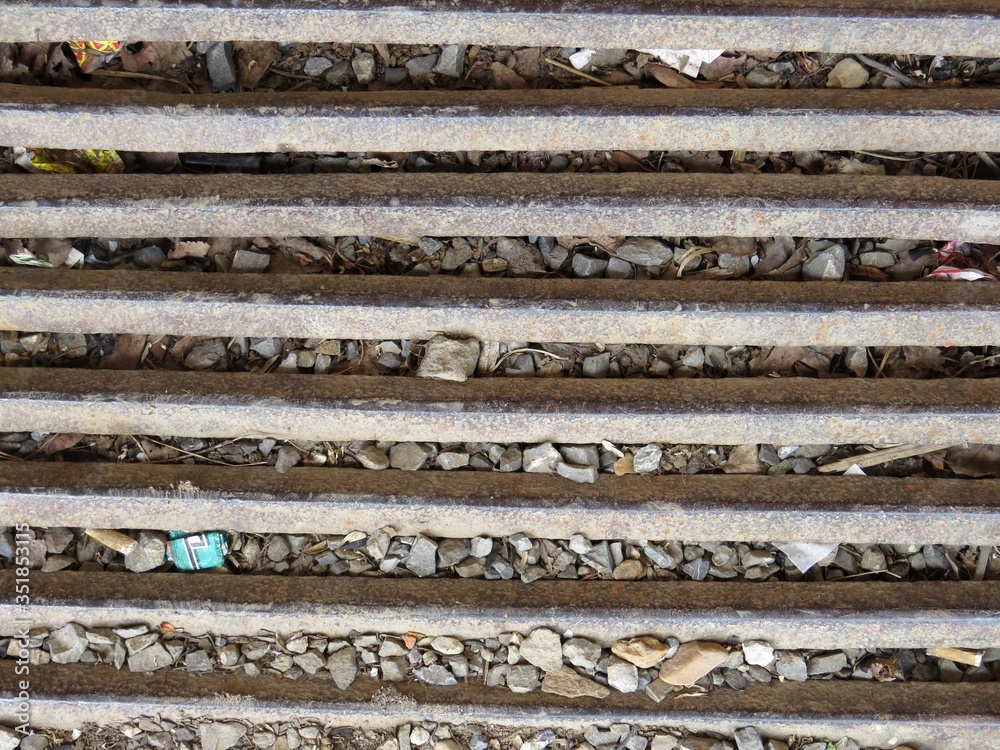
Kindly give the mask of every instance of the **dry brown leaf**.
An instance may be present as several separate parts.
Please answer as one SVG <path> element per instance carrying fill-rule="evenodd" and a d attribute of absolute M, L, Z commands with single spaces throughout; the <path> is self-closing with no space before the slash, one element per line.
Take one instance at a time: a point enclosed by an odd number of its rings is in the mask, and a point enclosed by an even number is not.
<path fill-rule="evenodd" d="M 880 269 L 868 266 L 851 266 L 849 270 L 852 279 L 872 281 L 889 281 L 889 275 Z"/>
<path fill-rule="evenodd" d="M 700 70 L 700 75 L 709 81 L 717 81 L 725 77 L 734 73 L 746 63 L 746 55 L 741 55 L 737 57 L 731 57 L 721 56 L 710 63 L 702 63 Z"/>
<path fill-rule="evenodd" d="M 626 152 L 621 150 L 612 152 L 612 162 L 622 171 L 637 171 L 652 172 L 657 170 Z"/>
<path fill-rule="evenodd" d="M 695 88 L 695 84 L 692 80 L 668 67 L 664 65 L 656 64 L 646 64 L 644 70 L 665 86 L 672 88 Z"/>
<path fill-rule="evenodd" d="M 79 433 L 58 433 L 51 436 L 44 441 L 42 445 L 43 452 L 50 455 L 73 447 L 79 443 L 83 438 L 83 434 Z"/>
<path fill-rule="evenodd" d="M 945 464 L 957 474 L 976 478 L 1000 476 L 1000 446 L 994 445 L 970 444 L 967 448 L 949 448 L 944 457 Z"/>
<path fill-rule="evenodd" d="M 515 72 L 525 79 L 532 79 L 537 78 L 540 74 L 540 49 L 536 47 L 531 47 L 522 49 L 516 51 L 514 68 Z"/>
<path fill-rule="evenodd" d="M 278 47 L 276 42 L 251 42 L 241 41 L 234 44 L 234 59 L 237 67 L 239 83 L 244 88 L 252 89 L 256 87 L 278 55 Z"/>
<path fill-rule="evenodd" d="M 103 357 L 100 364 L 102 369 L 119 370 L 133 370 L 137 368 L 146 346 L 147 339 L 145 335 L 123 334 L 118 337 L 113 350 L 109 355 Z"/>
<path fill-rule="evenodd" d="M 528 84 L 521 76 L 511 69 L 499 62 L 494 62 L 490 67 L 493 74 L 494 86 L 496 89 L 507 90 L 527 88 Z"/>
<path fill-rule="evenodd" d="M 761 354 L 750 361 L 751 374 L 755 376 L 774 374 L 792 374 L 795 365 L 809 354 L 808 350 L 802 347 L 771 347 L 762 349 Z"/>
<path fill-rule="evenodd" d="M 758 248 L 756 239 L 743 237 L 713 237 L 707 238 L 707 242 L 716 251 L 720 253 L 727 253 L 734 256 L 751 256 L 756 254 Z"/>
<path fill-rule="evenodd" d="M 933 347 L 917 347 L 905 346 L 893 351 L 883 371 L 885 375 L 895 377 L 918 378 L 926 378 L 936 373 L 945 373 L 947 364 L 939 348 Z"/>
<path fill-rule="evenodd" d="M 289 238 L 273 238 L 278 245 L 285 249 L 289 250 L 294 254 L 306 256 L 309 260 L 322 261 L 327 260 L 329 256 L 328 251 L 303 238 L 291 237 Z"/>
<path fill-rule="evenodd" d="M 168 254 L 168 258 L 173 259 L 181 259 L 187 257 L 202 258 L 206 257 L 211 247 L 208 243 L 201 241 L 178 241 Z"/>

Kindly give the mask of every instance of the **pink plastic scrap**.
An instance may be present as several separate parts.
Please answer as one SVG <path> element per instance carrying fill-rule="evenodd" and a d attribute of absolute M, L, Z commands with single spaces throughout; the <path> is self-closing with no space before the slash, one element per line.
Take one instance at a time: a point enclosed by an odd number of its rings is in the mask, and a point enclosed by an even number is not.
<path fill-rule="evenodd" d="M 959 243 L 952 241 L 945 244 L 938 252 L 938 260 L 941 265 L 924 278 L 951 281 L 974 281 L 981 280 L 996 281 L 995 276 L 983 271 L 967 267 L 967 259 L 958 248 Z"/>

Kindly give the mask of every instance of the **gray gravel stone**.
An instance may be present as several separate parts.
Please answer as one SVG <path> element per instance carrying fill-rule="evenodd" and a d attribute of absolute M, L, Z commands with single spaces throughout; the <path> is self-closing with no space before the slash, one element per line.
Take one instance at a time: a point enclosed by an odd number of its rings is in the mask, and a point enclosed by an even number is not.
<path fill-rule="evenodd" d="M 496 246 L 496 255 L 508 262 L 508 273 L 512 276 L 533 276 L 542 273 L 545 269 L 544 260 L 538 248 L 521 240 L 512 238 L 500 238 Z"/>
<path fill-rule="evenodd" d="M 520 649 L 521 657 L 530 663 L 547 671 L 553 671 L 561 668 L 563 654 L 561 641 L 559 635 L 546 628 L 536 628 L 522 643 Z"/>
<path fill-rule="evenodd" d="M 608 261 L 603 259 L 593 257 L 577 252 L 573 257 L 571 266 L 575 275 L 582 278 L 598 278 L 604 276 L 606 270 L 608 266 Z"/>
<path fill-rule="evenodd" d="M 128 667 L 131 672 L 148 672 L 170 666 L 173 662 L 173 658 L 160 643 L 155 643 L 150 646 L 134 654 L 128 658 Z"/>
<path fill-rule="evenodd" d="M 670 246 L 651 238 L 645 237 L 628 239 L 618 247 L 615 253 L 618 258 L 640 266 L 663 267 L 673 259 L 674 251 Z"/>
<path fill-rule="evenodd" d="M 267 270 L 270 262 L 270 255 L 241 248 L 236 251 L 233 258 L 230 272 L 235 273 L 262 273 Z"/>
<path fill-rule="evenodd" d="M 847 250 L 843 245 L 835 245 L 809 258 L 803 265 L 802 275 L 805 280 L 816 281 L 834 281 L 842 279 L 846 268 Z"/>
<path fill-rule="evenodd" d="M 375 445 L 366 445 L 354 453 L 360 464 L 368 469 L 381 470 L 387 469 L 390 465 L 390 461 L 384 450 Z"/>
<path fill-rule="evenodd" d="M 735 277 L 742 276 L 750 272 L 752 266 L 750 256 L 739 256 L 728 253 L 720 253 L 718 257 L 718 267 Z"/>
<path fill-rule="evenodd" d="M 595 466 L 584 466 L 562 462 L 558 462 L 556 469 L 556 473 L 565 478 L 580 483 L 596 483 L 598 476 L 598 468 Z"/>
<path fill-rule="evenodd" d="M 503 452 L 497 461 L 495 467 L 497 471 L 506 472 L 519 471 L 522 467 L 522 453 L 518 445 L 511 445 Z"/>
<path fill-rule="evenodd" d="M 222 339 L 210 339 L 198 343 L 193 347 L 184 359 L 184 365 L 193 370 L 205 370 L 210 369 L 217 365 L 226 355 L 226 345 Z"/>
<path fill-rule="evenodd" d="M 349 61 L 342 60 L 335 63 L 326 73 L 325 78 L 327 82 L 334 86 L 342 86 L 349 85 L 353 74 L 353 70 Z"/>
<path fill-rule="evenodd" d="M 275 465 L 275 469 L 278 474 L 284 474 L 291 470 L 293 467 L 301 462 L 301 456 L 297 450 L 293 447 L 288 445 L 283 445 L 279 450 Z"/>
<path fill-rule="evenodd" d="M 832 674 L 839 672 L 847 667 L 847 656 L 842 652 L 835 652 L 835 653 L 815 655 L 809 659 L 807 670 L 809 676 Z"/>
<path fill-rule="evenodd" d="M 805 681 L 808 676 L 807 664 L 803 656 L 799 654 L 787 652 L 781 652 L 775 664 L 775 669 L 779 675 L 790 681 Z"/>
<path fill-rule="evenodd" d="M 201 724 L 199 728 L 202 750 L 227 750 L 239 743 L 246 733 L 246 726 L 237 722 L 212 722 Z"/>
<path fill-rule="evenodd" d="M 606 270 L 606 277 L 614 279 L 629 279 L 633 277 L 635 272 L 633 267 L 630 263 L 617 257 L 611 257 L 608 262 L 608 266 Z"/>
<path fill-rule="evenodd" d="M 0 750 L 16 750 L 21 742 L 21 735 L 14 730 L 6 727 L 0 726 Z"/>
<path fill-rule="evenodd" d="M 881 269 L 888 268 L 894 265 L 896 261 L 896 257 L 891 253 L 887 251 L 872 251 L 862 253 L 858 256 L 862 265 Z"/>
<path fill-rule="evenodd" d="M 435 336 L 426 345 L 425 352 L 417 371 L 417 376 L 456 382 L 463 382 L 473 375 L 480 357 L 480 343 L 474 339 L 453 339 L 442 336 Z"/>
<path fill-rule="evenodd" d="M 437 73 L 453 78 L 460 78 L 464 71 L 464 66 L 467 49 L 467 45 L 447 45 L 443 47 L 439 60 L 433 69 L 435 73 Z"/>
<path fill-rule="evenodd" d="M 737 730 L 734 734 L 734 737 L 738 750 L 763 750 L 763 742 L 759 734 L 755 728 L 751 727 L 745 727 Z"/>
<path fill-rule="evenodd" d="M 463 452 L 449 451 L 438 454 L 436 459 L 436 463 L 442 470 L 452 470 L 468 466 L 470 462 L 470 458 L 468 454 Z"/>
<path fill-rule="evenodd" d="M 746 82 L 749 88 L 773 88 L 779 84 L 783 78 L 782 74 L 768 69 L 763 66 L 759 66 L 750 71 L 746 76 Z"/>
<path fill-rule="evenodd" d="M 612 656 L 609 660 L 607 668 L 607 673 L 608 685 L 623 693 L 629 693 L 636 692 L 638 688 L 638 671 L 635 665 L 616 656 Z"/>
<path fill-rule="evenodd" d="M 485 558 L 493 551 L 493 542 L 491 538 L 487 537 L 474 537 L 470 543 L 470 554 L 475 557 L 480 558 Z"/>
<path fill-rule="evenodd" d="M 210 78 L 213 85 L 213 90 L 217 92 L 235 90 L 238 81 L 236 68 L 233 58 L 233 44 L 225 42 L 218 42 L 210 45 L 206 53 L 206 62 Z"/>
<path fill-rule="evenodd" d="M 773 648 L 768 643 L 761 641 L 749 641 L 744 643 L 742 648 L 745 661 L 749 664 L 764 667 L 769 666 L 774 660 L 775 653 Z"/>
<path fill-rule="evenodd" d="M 374 80 L 376 71 L 376 63 L 372 54 L 366 52 L 362 52 L 354 56 L 351 62 L 352 69 L 359 84 L 366 85 L 370 83 Z"/>
<path fill-rule="evenodd" d="M 393 445 L 390 449 L 389 457 L 390 463 L 393 468 L 410 471 L 414 471 L 420 469 L 428 459 L 434 455 L 434 448 L 426 443 L 404 442 Z"/>
<path fill-rule="evenodd" d="M 390 86 L 395 85 L 399 85 L 405 82 L 408 78 L 408 70 L 404 67 L 392 67 L 385 70 L 385 83 Z M 462 264 L 460 263 L 445 270 L 452 270 Z"/>
<path fill-rule="evenodd" d="M 691 561 L 682 566 L 682 571 L 688 575 L 692 580 L 699 581 L 703 581 L 707 576 L 711 567 L 710 562 L 701 556 Z"/>
<path fill-rule="evenodd" d="M 533 473 L 554 473 L 561 460 L 561 456 L 558 450 L 550 443 L 545 443 L 524 450 L 522 455 L 523 471 Z"/>
<path fill-rule="evenodd" d="M 75 663 L 79 662 L 88 646 L 86 631 L 81 625 L 70 623 L 54 631 L 49 635 L 48 644 L 52 662 L 62 664 Z"/>
<path fill-rule="evenodd" d="M 457 679 L 445 666 L 438 664 L 431 665 L 417 668 L 413 670 L 413 673 L 420 681 L 430 685 L 443 686 L 452 686 L 457 684 Z"/>
<path fill-rule="evenodd" d="M 293 662 L 305 672 L 310 675 L 315 674 L 326 665 L 327 661 L 320 653 L 315 650 L 309 650 L 302 654 L 297 655 L 293 658 Z"/>
<path fill-rule="evenodd" d="M 432 575 L 436 572 L 436 560 L 437 544 L 423 536 L 418 536 L 411 547 L 410 554 L 406 559 L 405 566 L 418 577 L 426 577 Z"/>
<path fill-rule="evenodd" d="M 277 338 L 250 338 L 250 350 L 256 353 L 265 359 L 269 359 L 278 356 L 282 353 L 282 341 Z"/>
<path fill-rule="evenodd" d="M 540 685 L 538 669 L 534 666 L 526 665 L 517 665 L 510 668 L 507 678 L 507 685 L 510 690 L 515 693 L 527 693 L 536 690 Z"/>
<path fill-rule="evenodd" d="M 354 648 L 348 645 L 330 655 L 327 660 L 326 667 L 330 673 L 333 681 L 340 690 L 346 690 L 354 681 L 358 672 Z"/>
<path fill-rule="evenodd" d="M 610 369 L 610 353 L 605 352 L 600 354 L 584 358 L 582 369 L 582 373 L 584 377 L 591 378 L 606 378 Z"/>
<path fill-rule="evenodd" d="M 659 468 L 663 453 L 658 445 L 650 444 L 639 449 L 635 452 L 633 460 L 633 467 L 636 473 L 642 474 L 656 472 Z"/>
<path fill-rule="evenodd" d="M 564 445 L 558 448 L 563 458 L 567 463 L 576 464 L 583 466 L 598 466 L 600 462 L 598 450 L 596 445 Z"/>
<path fill-rule="evenodd" d="M 872 546 L 863 553 L 860 564 L 862 569 L 869 571 L 882 571 L 887 569 L 887 564 L 885 555 L 877 546 Z"/>
<path fill-rule="evenodd" d="M 166 560 L 166 539 L 162 534 L 142 532 L 137 547 L 129 554 L 125 556 L 125 566 L 127 570 L 139 573 L 150 571 L 164 564 Z"/>
<path fill-rule="evenodd" d="M 412 58 L 404 64 L 411 78 L 415 79 L 421 76 L 426 76 L 431 74 L 438 61 L 438 54 L 431 54 Z"/>
<path fill-rule="evenodd" d="M 199 650 L 187 654 L 184 659 L 185 667 L 187 672 L 193 674 L 213 672 L 214 666 L 212 661 L 205 650 Z"/>
<path fill-rule="evenodd" d="M 150 245 L 133 252 L 132 261 L 139 269 L 155 269 L 160 267 L 166 260 L 166 255 L 162 249 L 154 245 Z"/>
<path fill-rule="evenodd" d="M 322 75 L 335 64 L 327 58 L 316 56 L 307 59 L 303 67 L 303 74 L 312 77 L 318 77 Z"/>
<path fill-rule="evenodd" d="M 43 734 L 35 733 L 23 737 L 20 742 L 19 746 L 20 750 L 47 750 L 50 746 L 49 738 Z"/>

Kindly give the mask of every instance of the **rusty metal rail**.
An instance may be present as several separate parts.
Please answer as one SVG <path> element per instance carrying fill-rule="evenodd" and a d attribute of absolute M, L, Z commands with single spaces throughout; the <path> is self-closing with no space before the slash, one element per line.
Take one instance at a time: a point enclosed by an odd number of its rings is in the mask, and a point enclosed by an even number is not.
<path fill-rule="evenodd" d="M 997 241 L 1000 230 L 1000 181 L 915 177 L 689 174 L 449 174 L 395 173 L 358 175 L 0 175 L 0 237 L 46 237 L 105 236 L 111 226 L 122 237 L 195 236 L 340 236 L 345 235 L 486 236 L 509 235 L 594 236 L 598 235 L 876 237 Z"/>
<path fill-rule="evenodd" d="M 599 342 L 706 345 L 815 346 L 985 346 L 1000 341 L 1000 284 L 887 283 L 847 282 L 841 284 L 680 282 L 561 279 L 534 280 L 449 277 L 414 278 L 385 276 L 180 274 L 152 272 L 82 272 L 71 270 L 0 268 L 0 330 L 235 336 L 312 337 L 338 339 L 377 339 L 386 336 L 421 341 L 439 334 L 474 337 L 484 341 Z"/>
<path fill-rule="evenodd" d="M 755 725 L 764 736 L 785 737 L 794 734 L 819 737 L 855 736 L 870 746 L 891 747 L 902 741 L 942 750 L 967 750 L 971 747 L 991 747 L 1000 744 L 1000 683 L 866 683 L 835 680 L 748 686 L 744 691 L 715 690 L 695 700 L 669 701 L 656 705 L 642 694 L 615 695 L 601 701 L 568 699 L 544 693 L 519 694 L 470 682 L 459 688 L 436 688 L 413 683 L 393 683 L 388 695 L 384 684 L 362 676 L 346 691 L 338 691 L 329 680 L 277 681 L 270 676 L 255 678 L 219 673 L 192 678 L 180 671 L 161 671 L 149 676 L 116 671 L 105 666 L 77 665 L 31 667 L 37 689 L 32 701 L 32 717 L 40 725 L 70 730 L 89 723 L 118 723 L 153 714 L 167 720 L 234 719 L 261 723 L 291 721 L 307 716 L 332 725 L 388 730 L 407 722 L 475 723 L 522 729 L 532 727 L 583 730 L 589 725 L 622 722 L 643 726 L 683 726 L 691 731 L 730 734 L 740 727 Z M 0 662 L 0 721 L 14 719 L 17 680 L 12 661 Z"/>
<path fill-rule="evenodd" d="M 790 377 L 763 389 L 756 379 L 688 380 L 479 379 L 460 384 L 405 378 L 151 371 L 137 372 L 13 368 L 0 371 L 0 423 L 9 431 L 179 435 L 197 437 L 270 436 L 275 438 L 336 441 L 381 440 L 599 443 L 602 439 L 631 445 L 650 442 L 728 444 L 991 443 L 1000 432 L 1000 380 L 823 380 Z"/>
<path fill-rule="evenodd" d="M 928 648 L 940 645 L 973 648 L 994 647 L 1000 640 L 1000 582 L 947 582 L 751 584 L 740 582 L 648 581 L 588 581 L 569 585 L 559 580 L 541 580 L 529 585 L 516 581 L 308 576 L 241 576 L 236 587 L 231 577 L 207 575 L 58 572 L 37 576 L 32 582 L 32 621 L 35 627 L 57 627 L 72 621 L 91 628 L 124 623 L 143 623 L 155 628 L 165 622 L 192 634 L 254 635 L 261 630 L 284 633 L 309 632 L 344 638 L 350 631 L 400 634 L 412 632 L 478 639 L 545 626 L 583 636 L 608 647 L 618 639 L 643 634 L 687 640 L 707 639 L 721 642 L 764 640 L 781 649 L 884 648 Z M 20 611 L 15 603 L 13 570 L 0 573 L 0 634 L 12 633 Z"/>
<path fill-rule="evenodd" d="M 826 542 L 1000 545 L 1000 480 L 980 480 L 970 494 L 968 481 L 952 479 L 903 479 L 872 477 L 693 475 L 615 477 L 603 474 L 594 485 L 577 485 L 553 476 L 518 473 L 369 471 L 357 469 L 298 468 L 283 477 L 271 469 L 30 462 L 4 465 L 0 471 L 0 516 L 39 527 L 226 530 L 258 533 L 339 534 L 352 530 L 373 531 L 390 525 L 400 535 L 467 538 L 479 535 L 506 536 L 519 532 L 538 538 L 566 539 L 577 533 L 592 539 L 697 540 L 701 541 L 764 540 Z"/>
<path fill-rule="evenodd" d="M 0 84 L 0 129 L 6 144 L 42 144 L 54 148 L 104 148 L 150 152 L 258 152 L 574 150 L 720 150 L 807 151 L 811 150 L 1000 151 L 1000 89 L 934 89 L 914 91 L 858 90 L 682 90 L 612 88 L 532 91 L 446 91 L 283 93 L 181 96 L 130 90 L 126 92 Z"/>
<path fill-rule="evenodd" d="M 950 54 L 1000 56 L 1000 18 L 991 0 L 906 0 L 900 1 L 822 0 L 806 3 L 796 0 L 716 0 L 710 5 L 687 2 L 665 5 L 639 0 L 561 4 L 551 0 L 519 0 L 515 2 L 452 0 L 446 3 L 417 0 L 393 2 L 358 0 L 333 4 L 319 0 L 262 0 L 247 6 L 224 0 L 112 4 L 101 0 L 8 0 L 4 9 L 3 40 L 24 42 L 75 39 L 111 39 L 169 41 L 234 39 L 292 41 L 335 39 L 345 42 L 428 44 L 474 42 L 489 44 L 610 48 L 793 49 L 849 52 Z"/>

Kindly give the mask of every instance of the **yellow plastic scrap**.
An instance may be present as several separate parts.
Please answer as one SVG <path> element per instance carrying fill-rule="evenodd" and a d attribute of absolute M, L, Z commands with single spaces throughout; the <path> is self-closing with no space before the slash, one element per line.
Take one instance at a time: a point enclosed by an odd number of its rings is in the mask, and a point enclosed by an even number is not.
<path fill-rule="evenodd" d="M 16 163 L 31 171 L 71 174 L 78 173 L 124 173 L 124 162 L 115 150 L 78 149 L 74 150 L 55 150 L 40 148 L 25 149 L 16 156 Z"/>
<path fill-rule="evenodd" d="M 102 40 L 100 41 L 69 41 L 68 44 L 82 72 L 87 73 L 98 68 L 118 55 L 121 47 L 121 41 Z"/>

